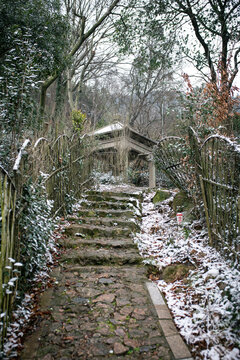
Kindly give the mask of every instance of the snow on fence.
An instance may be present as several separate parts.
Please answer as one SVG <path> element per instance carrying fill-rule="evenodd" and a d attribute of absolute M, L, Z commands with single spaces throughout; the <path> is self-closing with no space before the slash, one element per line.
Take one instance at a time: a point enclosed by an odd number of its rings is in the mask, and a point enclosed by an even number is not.
<path fill-rule="evenodd" d="M 237 146 L 227 138 L 217 135 L 208 137 L 201 147 L 196 134 L 193 129 L 189 129 L 189 141 L 176 137 L 166 137 L 159 142 L 154 151 L 156 165 L 160 170 L 164 171 L 176 186 L 186 192 L 196 202 L 200 197 L 204 205 L 205 216 L 208 229 L 210 246 L 213 246 L 234 263 L 239 263 L 240 255 L 240 153 L 239 146 Z"/>
<path fill-rule="evenodd" d="M 240 152 L 234 143 L 223 137 L 219 136 L 210 136 L 204 143 L 201 148 L 201 169 L 200 180 L 209 235 L 210 243 L 213 246 L 223 254 L 231 258 L 233 262 L 237 261 L 239 264 L 240 252 L 240 163 Z"/>
<path fill-rule="evenodd" d="M 3 347 L 4 339 L 9 321 L 11 317 L 11 310 L 14 303 L 18 282 L 18 276 L 20 268 L 23 264 L 19 263 L 21 248 L 20 232 L 18 230 L 18 223 L 22 213 L 26 204 L 22 204 L 16 209 L 16 205 L 17 201 L 21 200 L 24 186 L 30 181 L 35 185 L 41 179 L 45 185 L 48 198 L 54 201 L 53 212 L 52 216 L 63 214 L 67 212 L 71 202 L 77 197 L 85 184 L 90 181 L 89 172 L 90 168 L 89 163 L 91 158 L 88 154 L 89 148 L 80 136 L 77 134 L 70 138 L 63 134 L 51 143 L 45 138 L 38 139 L 35 143 L 31 144 L 30 140 L 26 140 L 20 150 L 15 162 L 12 173 L 14 177 L 10 177 L 4 169 L 0 166 L 0 196 L 1 206 L 0 229 L 0 244 L 1 248 L 0 261 L 0 312 L 1 316 L 0 321 L 0 354 Z"/>
<path fill-rule="evenodd" d="M 24 172 L 22 159 L 25 157 L 27 149 L 30 144 L 30 140 L 25 140 L 21 148 L 13 166 L 12 177 L 6 172 L 4 168 L 0 166 L 0 193 L 1 207 L 0 230 L 0 244 L 1 248 L 0 259 L 0 326 L 0 351 L 1 351 L 6 333 L 8 324 L 10 319 L 12 306 L 14 302 L 17 290 L 18 282 L 18 278 L 20 273 L 20 269 L 22 265 L 19 261 L 20 248 L 19 250 L 20 239 L 18 237 L 18 223 L 17 218 L 19 217 L 21 210 L 17 209 L 17 201 L 22 194 L 21 177 L 19 176 L 20 172 Z"/>
<path fill-rule="evenodd" d="M 1 313 L 0 318 L 0 327 L 1 331 L 0 344 L 3 336 L 5 336 L 12 302 L 13 302 L 15 291 L 17 284 L 17 278 L 16 273 L 18 270 L 17 263 L 13 259 L 16 255 L 15 219 L 16 205 L 16 188 L 6 171 L 0 166 L 0 188 L 1 210 L 0 227 L 1 225 L 1 245 L 0 268 L 0 309 Z"/>

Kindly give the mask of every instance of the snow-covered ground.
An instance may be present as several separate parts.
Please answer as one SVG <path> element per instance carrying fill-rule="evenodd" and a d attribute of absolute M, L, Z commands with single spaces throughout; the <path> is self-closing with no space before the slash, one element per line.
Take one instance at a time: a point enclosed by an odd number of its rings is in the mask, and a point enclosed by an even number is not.
<path fill-rule="evenodd" d="M 208 239 L 207 232 L 197 220 L 191 224 L 185 224 L 181 227 L 177 225 L 177 221 L 170 206 L 172 198 L 163 202 L 156 209 L 151 200 L 155 192 L 150 192 L 145 195 L 143 206 L 143 215 L 140 233 L 136 234 L 134 239 L 137 244 L 145 262 L 155 265 L 161 270 L 171 264 L 182 263 L 192 264 L 193 269 L 184 279 L 167 283 L 162 280 L 155 280 L 165 297 L 179 331 L 191 348 L 195 359 L 222 360 L 235 360 L 240 359 L 240 353 L 239 349 L 240 343 L 240 291 L 239 287 L 240 279 L 240 272 L 230 267 L 228 263 L 212 248 L 208 246 Z M 4 359 L 11 359 L 15 357 L 19 348 L 21 348 L 21 340 L 24 331 L 34 312 L 34 293 L 29 292 L 14 313 L 13 320 L 8 329 L 8 339 L 5 344 L 5 352 L 7 356 L 0 357 Z M 143 190 L 125 185 L 120 186 L 106 184 L 97 187 L 103 191 L 119 191 L 137 193 Z M 62 230 L 67 224 L 67 220 L 64 225 L 60 225 L 50 242 L 49 247 L 53 253 L 57 251 L 53 245 L 61 235 Z M 37 275 L 35 280 L 44 282 L 43 278 L 49 279 L 46 269 Z M 48 257 L 49 263 L 53 261 L 49 250 Z"/>
<path fill-rule="evenodd" d="M 198 221 L 192 223 L 179 226 L 170 206 L 171 198 L 163 202 L 156 209 L 151 200 L 155 193 L 147 193 L 143 205 L 143 216 L 141 228 L 141 232 L 137 234 L 134 239 L 138 245 L 141 255 L 146 258 L 145 262 L 157 266 L 160 270 L 171 264 L 182 263 L 192 264 L 192 269 L 184 279 L 166 283 L 164 280 L 156 280 L 157 285 L 163 294 L 171 311 L 176 325 L 193 352 L 195 359 L 228 360 L 235 360 L 240 359 L 240 333 L 239 329 L 240 321 L 240 272 L 234 269 L 219 255 L 217 251 L 209 246 L 207 232 Z"/>

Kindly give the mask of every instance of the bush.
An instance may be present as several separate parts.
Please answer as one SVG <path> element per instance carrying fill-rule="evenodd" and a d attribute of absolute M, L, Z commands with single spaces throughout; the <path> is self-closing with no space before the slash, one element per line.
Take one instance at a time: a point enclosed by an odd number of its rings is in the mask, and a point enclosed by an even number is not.
<path fill-rule="evenodd" d="M 47 257 L 46 255 L 48 250 L 47 246 L 53 230 L 53 222 L 50 218 L 52 205 L 52 202 L 47 199 L 46 191 L 41 178 L 40 178 L 38 183 L 33 185 L 31 181 L 24 186 L 22 198 L 18 206 L 23 209 L 19 223 L 21 240 L 20 253 L 20 257 L 21 261 L 24 265 L 22 269 L 22 277 L 29 279 L 33 277 L 37 270 L 41 269 L 46 263 Z"/>
<path fill-rule="evenodd" d="M 80 132 L 81 133 L 83 129 L 83 127 L 87 119 L 87 118 L 86 114 L 81 112 L 81 110 L 73 110 L 71 114 L 71 117 L 74 129 L 76 132 Z"/>
<path fill-rule="evenodd" d="M 140 170 L 132 168 L 129 168 L 128 172 L 128 176 L 129 182 L 137 186 L 148 186 L 149 180 L 149 175 L 148 171 L 144 169 Z"/>

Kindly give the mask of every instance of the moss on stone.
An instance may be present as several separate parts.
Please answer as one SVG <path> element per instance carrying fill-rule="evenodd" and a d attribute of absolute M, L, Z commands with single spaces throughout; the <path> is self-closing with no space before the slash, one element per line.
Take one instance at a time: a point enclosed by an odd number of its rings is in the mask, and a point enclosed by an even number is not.
<path fill-rule="evenodd" d="M 172 207 L 175 213 L 180 212 L 187 211 L 191 210 L 194 206 L 194 205 L 192 201 L 187 195 L 185 192 L 181 191 L 175 195 L 175 196 L 173 200 Z"/>
<path fill-rule="evenodd" d="M 171 194 L 170 192 L 163 190 L 157 190 L 157 191 L 154 196 L 152 200 L 153 203 L 156 204 L 161 202 L 169 198 L 170 198 Z"/>
<path fill-rule="evenodd" d="M 166 267 L 163 271 L 162 276 L 165 282 L 170 283 L 168 282 L 173 282 L 177 280 L 180 280 L 187 276 L 189 270 L 193 269 L 194 267 L 188 264 L 174 264 Z"/>

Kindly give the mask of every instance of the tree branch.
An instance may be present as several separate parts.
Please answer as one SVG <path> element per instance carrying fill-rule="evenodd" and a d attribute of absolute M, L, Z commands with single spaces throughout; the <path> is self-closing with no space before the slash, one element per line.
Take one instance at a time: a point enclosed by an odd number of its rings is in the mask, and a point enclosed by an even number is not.
<path fill-rule="evenodd" d="M 237 1 L 235 5 L 234 3 L 234 5 L 227 15 L 226 18 L 227 19 L 232 13 L 232 12 L 240 6 L 240 1 L 238 1 L 238 3 Z"/>
<path fill-rule="evenodd" d="M 238 72 L 238 66 L 240 63 L 240 59 L 238 62 L 238 56 L 240 53 L 240 46 L 235 53 L 234 58 L 234 70 L 229 80 L 228 87 L 229 87 L 229 91 L 235 78 Z"/>
<path fill-rule="evenodd" d="M 121 0 L 115 0 L 109 8 L 101 18 L 90 28 L 86 34 L 83 33 L 79 40 L 75 45 L 69 55 L 69 57 L 72 57 L 77 51 L 85 40 L 91 36 L 94 32 L 104 21 L 111 13 L 112 11 Z"/>
<path fill-rule="evenodd" d="M 211 79 L 213 83 L 215 83 L 217 78 L 216 73 L 212 59 L 211 59 L 209 47 L 201 35 L 200 32 L 196 17 L 193 12 L 192 9 L 191 5 L 189 0 L 187 0 L 188 7 L 185 7 L 180 0 L 176 0 L 176 1 L 181 9 L 189 16 L 191 22 L 196 36 L 198 40 L 202 46 L 204 50 L 205 56 L 207 60 L 208 64 L 211 74 Z"/>
<path fill-rule="evenodd" d="M 67 65 L 68 62 L 75 54 L 81 46 L 94 32 L 104 21 L 111 13 L 112 11 L 117 5 L 121 0 L 115 0 L 112 4 L 100 19 L 84 34 L 85 26 L 85 17 L 82 17 L 82 21 L 80 35 L 79 39 L 74 46 L 67 57 L 66 62 Z M 45 108 L 45 104 L 46 92 L 48 88 L 58 77 L 64 70 L 66 67 L 66 65 L 58 69 L 54 74 L 51 75 L 43 82 L 42 87 L 40 101 L 40 112 L 42 116 Z"/>

